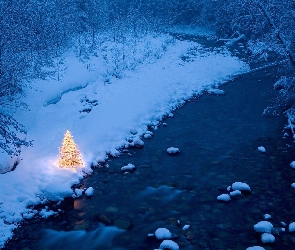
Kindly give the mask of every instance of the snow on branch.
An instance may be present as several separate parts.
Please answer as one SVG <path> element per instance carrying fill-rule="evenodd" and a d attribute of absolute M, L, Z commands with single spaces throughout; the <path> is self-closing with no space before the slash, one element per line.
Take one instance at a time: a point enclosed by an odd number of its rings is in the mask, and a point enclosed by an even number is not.
<path fill-rule="evenodd" d="M 287 42 L 281 34 L 279 29 L 276 25 L 273 19 L 270 15 L 266 8 L 260 2 L 256 0 L 253 0 L 253 2 L 257 4 L 270 25 L 271 25 L 274 30 L 276 36 L 279 42 L 280 42 L 288 56 L 290 61 L 295 68 L 295 57 L 290 49 L 288 44 Z"/>
<path fill-rule="evenodd" d="M 0 148 L 2 148 L 7 154 L 12 155 L 19 155 L 21 146 L 30 146 L 32 142 L 27 142 L 23 136 L 27 133 L 24 129 L 23 125 L 19 124 L 14 118 L 6 114 L 0 113 Z"/>

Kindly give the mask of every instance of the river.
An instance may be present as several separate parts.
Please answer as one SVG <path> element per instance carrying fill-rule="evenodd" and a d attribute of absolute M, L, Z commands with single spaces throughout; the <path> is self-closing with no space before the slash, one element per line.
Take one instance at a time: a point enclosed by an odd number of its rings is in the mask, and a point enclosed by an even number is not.
<path fill-rule="evenodd" d="M 288 223 L 295 219 L 293 212 L 295 204 L 294 191 L 290 185 L 295 179 L 295 171 L 288 165 L 295 159 L 292 138 L 283 138 L 283 129 L 287 119 L 283 116 L 262 116 L 263 110 L 272 103 L 277 94 L 273 87 L 274 82 L 278 79 L 278 72 L 283 68 L 275 67 L 268 69 L 246 74 L 220 87 L 225 91 L 224 95 L 212 95 L 206 94 L 192 99 L 174 112 L 174 117 L 163 120 L 156 130 L 152 128 L 153 138 L 144 140 L 145 144 L 142 149 L 132 148 L 123 152 L 121 157 L 109 159 L 104 165 L 94 169 L 94 174 L 85 178 L 81 183 L 82 187 L 93 187 L 96 193 L 90 198 L 83 196 L 75 200 L 73 205 L 66 208 L 65 212 L 57 217 L 45 220 L 37 218 L 25 222 L 16 231 L 13 240 L 7 243 L 5 249 L 35 250 L 40 249 L 133 249 L 142 250 L 159 248 L 161 241 L 147 235 L 160 227 L 168 228 L 173 234 L 173 240 L 178 243 L 181 249 L 220 249 L 244 250 L 248 247 L 263 244 L 253 228 L 254 224 L 264 219 L 264 214 L 270 214 L 273 225 L 277 228 L 282 228 L 280 221 Z M 228 192 L 226 188 L 236 181 L 247 183 L 251 188 L 251 195 L 234 197 L 228 202 L 217 202 L 217 196 Z M 278 229 L 275 242 L 265 246 L 265 249 L 295 249 L 295 237 L 287 232 L 282 232 Z M 138 168 L 132 174 L 122 174 L 120 169 L 129 163 L 133 164 Z M 167 154 L 166 149 L 171 146 L 180 148 L 180 154 L 173 156 Z M 265 154 L 256 149 L 260 146 L 267 148 Z M 190 225 L 189 230 L 182 230 L 183 225 Z"/>

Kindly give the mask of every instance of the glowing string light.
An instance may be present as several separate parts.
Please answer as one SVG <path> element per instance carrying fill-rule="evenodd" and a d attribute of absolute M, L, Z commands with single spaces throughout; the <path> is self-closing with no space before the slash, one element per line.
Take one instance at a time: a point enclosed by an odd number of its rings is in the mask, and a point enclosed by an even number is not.
<path fill-rule="evenodd" d="M 74 168 L 84 166 L 84 164 L 82 160 L 82 156 L 77 146 L 74 141 L 72 136 L 70 132 L 67 130 L 64 136 L 64 138 L 62 142 L 62 145 L 59 149 L 60 153 L 58 159 L 58 166 L 61 168 Z"/>

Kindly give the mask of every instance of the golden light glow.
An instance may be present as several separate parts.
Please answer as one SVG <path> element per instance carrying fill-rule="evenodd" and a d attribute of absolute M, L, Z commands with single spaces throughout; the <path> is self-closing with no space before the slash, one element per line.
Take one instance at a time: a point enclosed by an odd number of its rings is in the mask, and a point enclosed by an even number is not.
<path fill-rule="evenodd" d="M 82 156 L 77 146 L 74 141 L 72 136 L 70 132 L 67 130 L 64 136 L 64 138 L 62 142 L 62 145 L 59 149 L 60 153 L 58 159 L 58 166 L 61 168 L 74 168 L 84 166 L 84 164 L 82 160 Z"/>

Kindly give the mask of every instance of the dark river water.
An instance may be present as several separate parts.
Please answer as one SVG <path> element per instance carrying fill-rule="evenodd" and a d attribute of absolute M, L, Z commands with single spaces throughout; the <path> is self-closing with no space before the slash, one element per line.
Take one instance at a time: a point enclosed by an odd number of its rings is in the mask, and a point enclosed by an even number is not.
<path fill-rule="evenodd" d="M 92 186 L 95 191 L 91 199 L 84 196 L 75 200 L 73 206 L 69 206 L 62 215 L 45 220 L 36 218 L 23 223 L 5 249 L 35 250 L 40 249 L 139 249 L 157 249 L 162 241 L 147 236 L 161 226 L 170 230 L 181 249 L 205 249 L 244 250 L 248 247 L 256 245 L 263 246 L 267 249 L 295 249 L 295 236 L 286 231 L 275 233 L 276 241 L 271 244 L 261 244 L 260 235 L 255 233 L 253 228 L 254 224 L 264 219 L 264 214 L 268 213 L 275 228 L 281 228 L 281 221 L 288 223 L 295 221 L 295 208 L 294 189 L 290 186 L 295 180 L 295 171 L 288 165 L 295 159 L 294 148 L 291 138 L 283 139 L 283 128 L 287 121 L 284 116 L 262 116 L 263 110 L 272 103 L 277 94 L 273 89 L 273 85 L 277 78 L 278 67 L 248 74 L 220 87 L 225 91 L 225 95 L 218 96 L 205 94 L 190 101 L 174 112 L 174 117 L 163 120 L 168 126 L 160 125 L 157 130 L 152 130 L 153 138 L 144 140 L 145 144 L 142 149 L 130 149 L 118 158 L 110 158 L 105 165 L 94 169 L 94 174 L 84 179 L 81 184 L 86 187 Z M 217 201 L 217 196 L 227 192 L 227 187 L 236 181 L 245 182 L 251 187 L 252 193 L 247 196 L 239 196 L 226 203 Z M 123 175 L 119 169 L 129 163 L 133 164 L 138 168 L 132 173 Z M 167 154 L 166 149 L 171 146 L 180 148 L 180 154 L 173 156 Z M 257 150 L 258 146 L 264 146 L 267 152 L 263 153 Z M 187 224 L 191 227 L 183 232 L 182 227 Z"/>

